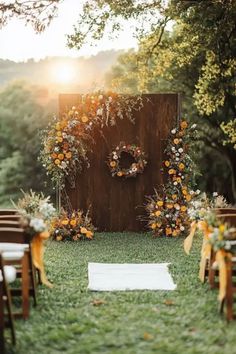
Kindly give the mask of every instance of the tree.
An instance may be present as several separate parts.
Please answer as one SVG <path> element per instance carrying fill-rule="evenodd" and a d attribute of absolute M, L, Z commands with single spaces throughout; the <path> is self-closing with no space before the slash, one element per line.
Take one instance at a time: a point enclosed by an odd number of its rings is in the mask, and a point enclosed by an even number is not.
<path fill-rule="evenodd" d="M 27 190 L 31 188 L 37 191 L 45 190 L 45 186 L 44 182 L 46 178 L 43 168 L 38 160 L 40 145 L 39 131 L 48 125 L 48 115 L 56 108 L 52 107 L 43 107 L 37 103 L 37 88 L 30 87 L 22 83 L 15 83 L 10 85 L 0 92 L 0 139 L 1 143 L 0 150 L 0 178 L 1 182 L 0 191 L 0 204 L 8 204 L 10 199 L 15 199 L 21 195 L 20 188 Z"/>
<path fill-rule="evenodd" d="M 19 0 L 15 1 L 11 1 L 5 2 L 0 1 L 0 28 L 6 24 L 12 17 L 16 17 L 24 20 L 28 25 L 28 23 L 32 24 L 36 31 L 36 32 L 40 32 L 44 30 L 46 26 L 48 26 L 51 21 L 56 14 L 57 10 L 57 4 L 62 0 L 43 0 L 39 1 L 33 0 Z"/>

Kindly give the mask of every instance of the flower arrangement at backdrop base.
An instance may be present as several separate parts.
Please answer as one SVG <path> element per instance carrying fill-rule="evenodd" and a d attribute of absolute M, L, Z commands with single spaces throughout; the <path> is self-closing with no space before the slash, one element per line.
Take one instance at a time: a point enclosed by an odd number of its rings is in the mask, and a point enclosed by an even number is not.
<path fill-rule="evenodd" d="M 89 216 L 89 211 L 84 216 L 82 211 L 74 211 L 69 212 L 62 209 L 59 215 L 53 220 L 52 225 L 52 234 L 53 238 L 57 241 L 71 241 L 88 240 L 92 240 L 94 236 L 95 227 L 93 225 Z"/>
<path fill-rule="evenodd" d="M 195 137 L 197 133 L 195 124 L 189 127 L 187 122 L 184 119 L 177 128 L 171 130 L 171 134 L 165 152 L 166 158 L 163 162 L 163 172 L 167 170 L 167 181 L 165 185 L 160 187 L 159 190 L 155 190 L 155 195 L 151 197 L 148 197 L 148 204 L 145 206 L 148 213 L 148 226 L 152 231 L 154 237 L 162 236 L 175 237 L 188 230 L 190 224 L 187 211 L 190 203 L 193 199 L 200 191 L 195 191 L 191 188 L 194 165 L 189 153 L 189 141 Z"/>
<path fill-rule="evenodd" d="M 36 268 L 39 269 L 42 283 L 50 287 L 53 285 L 47 280 L 44 268 L 43 256 L 44 248 L 44 241 L 48 239 L 50 235 L 49 231 L 51 222 L 56 213 L 55 209 L 50 201 L 50 197 L 45 197 L 43 193 L 36 193 L 31 190 L 28 194 L 22 191 L 23 197 L 19 199 L 17 203 L 12 203 L 22 217 L 20 220 L 21 225 L 25 232 L 28 237 L 28 242 L 31 242 L 32 254 L 33 262 Z"/>
<path fill-rule="evenodd" d="M 87 153 L 92 150 L 92 135 L 95 127 L 103 128 L 103 126 L 111 126 L 116 124 L 116 119 L 122 119 L 127 118 L 134 123 L 132 112 L 136 110 L 140 110 L 143 105 L 141 96 L 132 97 L 127 95 L 123 95 L 111 92 L 106 93 L 99 91 L 92 94 L 81 95 L 78 104 L 65 113 L 59 119 L 56 115 L 42 134 L 42 139 L 43 147 L 40 154 L 40 159 L 47 172 L 55 186 L 59 186 L 62 190 L 67 179 L 72 187 L 75 187 L 75 181 L 76 173 L 81 171 L 84 164 L 89 168 L 89 163 Z"/>

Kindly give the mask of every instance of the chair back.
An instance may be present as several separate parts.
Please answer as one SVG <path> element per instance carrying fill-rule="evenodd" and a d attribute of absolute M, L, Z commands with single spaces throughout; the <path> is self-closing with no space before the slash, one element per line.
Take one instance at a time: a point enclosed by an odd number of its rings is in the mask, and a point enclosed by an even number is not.
<path fill-rule="evenodd" d="M 229 226 L 236 227 L 236 212 L 235 214 L 231 214 L 227 213 L 229 214 L 221 214 L 217 215 L 217 218 L 220 220 L 229 224 Z"/>
<path fill-rule="evenodd" d="M 0 208 L 0 215 L 13 215 L 18 214 L 18 210 L 16 209 L 11 208 L 11 209 L 4 208 Z"/>
<path fill-rule="evenodd" d="M 0 221 L 8 221 L 6 220 L 11 221 L 18 221 L 23 217 L 19 214 L 12 215 L 14 214 L 10 215 L 0 215 Z"/>
<path fill-rule="evenodd" d="M 236 208 L 216 208 L 212 210 L 218 215 L 225 214 L 236 214 Z"/>
<path fill-rule="evenodd" d="M 1 220 L 0 218 L 0 228 L 21 228 L 21 225 L 19 221 L 17 220 L 12 220 L 14 221 L 8 220 Z"/>
<path fill-rule="evenodd" d="M 17 243 L 28 243 L 27 239 L 27 235 L 25 233 L 24 229 L 19 228 L 5 227 L 0 227 L 0 242 Z"/>

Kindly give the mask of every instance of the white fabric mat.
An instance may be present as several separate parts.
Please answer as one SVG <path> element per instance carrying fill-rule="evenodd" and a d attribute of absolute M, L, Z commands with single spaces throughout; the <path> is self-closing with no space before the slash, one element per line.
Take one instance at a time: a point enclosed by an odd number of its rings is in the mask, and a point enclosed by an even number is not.
<path fill-rule="evenodd" d="M 136 290 L 175 290 L 176 286 L 168 270 L 168 265 L 171 263 L 147 264 L 118 264 L 96 263 L 88 263 L 88 274 L 89 282 L 88 289 L 95 291 L 113 291 Z"/>

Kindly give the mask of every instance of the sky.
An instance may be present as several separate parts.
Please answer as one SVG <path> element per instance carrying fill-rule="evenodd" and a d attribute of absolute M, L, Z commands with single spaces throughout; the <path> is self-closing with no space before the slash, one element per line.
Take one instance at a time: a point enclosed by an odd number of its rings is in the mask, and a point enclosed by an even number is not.
<path fill-rule="evenodd" d="M 48 28 L 41 34 L 36 34 L 31 26 L 25 26 L 24 22 L 16 19 L 12 19 L 7 26 L 3 27 L 0 32 L 0 59 L 9 59 L 15 61 L 25 61 L 32 58 L 38 60 L 50 56 L 68 56 L 73 57 L 93 55 L 100 51 L 112 49 L 125 49 L 132 48 L 137 46 L 137 41 L 132 35 L 132 29 L 126 27 L 124 32 L 120 33 L 119 37 L 113 40 L 109 39 L 107 36 L 94 47 L 86 45 L 79 51 L 74 49 L 73 50 L 66 47 L 66 34 L 73 33 L 73 25 L 75 25 L 78 18 L 78 14 L 81 9 L 83 1 L 75 0 L 64 0 L 62 4 L 59 5 L 58 17 L 54 19 Z"/>

